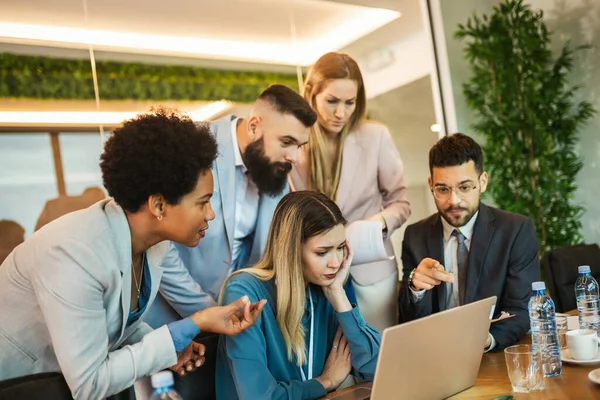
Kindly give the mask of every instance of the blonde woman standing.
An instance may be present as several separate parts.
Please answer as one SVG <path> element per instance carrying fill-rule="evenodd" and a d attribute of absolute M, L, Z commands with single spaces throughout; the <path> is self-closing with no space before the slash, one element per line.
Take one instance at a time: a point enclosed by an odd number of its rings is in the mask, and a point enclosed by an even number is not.
<path fill-rule="evenodd" d="M 394 252 L 389 238 L 394 231 L 406 222 L 410 214 L 410 205 L 407 199 L 403 163 L 386 126 L 365 120 L 366 108 L 366 95 L 361 72 L 356 62 L 346 54 L 336 53 L 326 53 L 314 64 L 308 73 L 304 90 L 304 97 L 318 114 L 317 122 L 311 130 L 308 144 L 301 153 L 289 177 L 292 190 L 313 190 L 323 193 L 336 201 L 346 219 L 350 222 L 361 220 L 381 222 L 385 247 L 390 255 Z M 359 306 L 367 322 L 380 330 L 397 323 L 397 301 L 398 273 L 396 261 L 392 259 L 352 266 L 351 275 Z"/>
<path fill-rule="evenodd" d="M 251 299 L 267 299 L 267 304 L 255 325 L 235 338 L 223 336 L 219 344 L 216 376 L 217 398 L 225 400 L 246 399 L 316 399 L 337 388 L 350 373 L 363 380 L 373 380 L 379 350 L 380 334 L 366 324 L 355 304 L 351 304 L 343 287 L 353 255 L 345 235 L 345 220 L 336 204 L 322 194 L 310 191 L 287 193 L 276 209 L 263 256 L 255 267 L 239 270 L 228 278 L 221 293 L 224 304 L 244 293 Z"/>

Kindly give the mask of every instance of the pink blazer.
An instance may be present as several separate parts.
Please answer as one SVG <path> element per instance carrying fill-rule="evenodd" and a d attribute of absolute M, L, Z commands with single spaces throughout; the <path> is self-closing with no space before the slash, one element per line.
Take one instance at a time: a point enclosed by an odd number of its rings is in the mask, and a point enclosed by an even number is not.
<path fill-rule="evenodd" d="M 388 237 L 410 217 L 410 205 L 406 197 L 406 188 L 403 172 L 403 163 L 391 137 L 389 130 L 385 126 L 370 122 L 365 122 L 347 136 L 344 145 L 340 180 L 335 201 L 348 221 L 364 220 L 378 213 L 385 219 L 388 229 L 388 233 L 385 245 L 389 254 L 393 254 L 393 247 Z M 371 285 L 388 277 L 397 270 L 396 260 L 385 260 L 371 263 L 351 266 L 351 273 L 354 280 L 361 285 Z M 309 186 L 309 164 L 306 152 L 301 150 L 298 160 L 289 176 L 291 190 L 313 190 Z"/>

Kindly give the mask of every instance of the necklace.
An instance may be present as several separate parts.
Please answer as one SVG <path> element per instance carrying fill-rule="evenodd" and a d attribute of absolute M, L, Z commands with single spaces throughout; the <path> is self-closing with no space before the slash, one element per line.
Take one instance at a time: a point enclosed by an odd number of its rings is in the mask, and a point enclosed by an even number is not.
<path fill-rule="evenodd" d="M 137 292 L 137 296 L 138 298 L 140 297 L 141 287 L 141 282 L 143 274 L 143 271 L 139 281 L 138 283 L 137 275 L 136 275 L 134 263 L 132 263 L 132 269 L 135 281 L 136 288 Z M 143 253 L 142 258 L 142 272 L 145 258 L 145 253 Z"/>

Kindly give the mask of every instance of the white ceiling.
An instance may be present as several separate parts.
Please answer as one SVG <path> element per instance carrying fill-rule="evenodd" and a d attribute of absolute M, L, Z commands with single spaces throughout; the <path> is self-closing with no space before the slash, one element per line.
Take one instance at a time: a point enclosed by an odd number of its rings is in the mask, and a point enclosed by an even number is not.
<path fill-rule="evenodd" d="M 322 34 L 327 28 L 340 22 L 356 11 L 355 7 L 327 1 L 245 0 L 172 0 L 167 2 L 160 0 L 117 0 L 87 1 L 88 19 L 86 24 L 81 0 L 2 0 L 2 13 L 0 17 L 3 21 L 33 24 L 108 30 L 146 34 L 155 34 L 159 31 L 172 36 L 215 37 L 227 40 L 262 41 L 272 43 L 291 43 L 289 20 L 289 13 L 292 12 L 296 21 L 298 37 L 309 38 Z"/>
<path fill-rule="evenodd" d="M 353 43 L 382 26 L 383 22 L 398 17 L 390 14 L 391 10 L 402 12 L 402 16 L 391 23 L 397 28 L 385 31 L 383 36 L 371 36 L 369 43 L 393 40 L 396 33 L 414 24 L 413 11 L 419 0 L 335 0 L 173 0 L 166 2 L 162 0 L 87 0 L 87 21 L 85 15 L 82 0 L 0 0 L 0 23 L 20 24 L 81 29 L 115 32 L 177 37 L 162 50 L 144 50 L 142 46 L 127 50 L 97 45 L 93 46 L 98 50 L 167 55 L 185 55 L 187 43 L 193 44 L 203 40 L 216 40 L 243 44 L 241 54 L 246 50 L 251 53 L 254 46 L 275 53 L 273 60 L 276 60 L 276 54 L 298 48 L 306 52 L 313 48 L 323 51 L 338 50 Z M 14 38 L 0 32 L 0 42 L 39 45 L 77 47 L 78 35 L 69 37 L 70 44 L 61 44 L 54 40 L 51 32 L 47 29 L 36 37 L 33 29 L 25 29 L 23 35 L 31 37 Z M 235 53 L 227 56 L 204 54 L 202 58 L 236 59 Z M 239 61 L 270 61 L 253 58 L 253 54 L 244 54 Z M 293 47 L 291 19 L 295 23 L 296 47 Z M 383 18 L 379 24 L 372 22 L 376 16 Z M 315 60 L 302 59 L 305 66 Z M 205 49 L 208 54 L 212 51 L 207 43 Z M 188 38 L 191 42 L 185 42 L 183 38 Z M 86 46 L 80 42 L 79 48 Z"/>
<path fill-rule="evenodd" d="M 402 16 L 391 22 L 351 43 L 340 50 L 351 55 L 356 58 L 359 59 L 392 43 L 402 40 L 423 30 L 423 24 L 419 0 L 333 0 L 356 4 L 370 4 L 375 7 L 387 8 L 401 12 Z"/>

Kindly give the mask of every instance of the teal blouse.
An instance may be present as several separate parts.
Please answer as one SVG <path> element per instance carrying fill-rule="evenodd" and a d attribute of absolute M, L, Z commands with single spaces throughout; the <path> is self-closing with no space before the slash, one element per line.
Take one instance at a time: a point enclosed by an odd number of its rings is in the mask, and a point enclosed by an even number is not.
<path fill-rule="evenodd" d="M 350 346 L 352 367 L 352 374 L 363 381 L 373 381 L 380 343 L 380 333 L 366 324 L 357 307 L 348 312 L 336 313 L 319 286 L 311 285 L 314 313 L 313 360 L 313 379 L 303 381 L 300 370 L 296 363 L 288 360 L 285 342 L 276 320 L 276 308 L 275 289 L 273 281 L 262 281 L 247 272 L 232 277 L 224 290 L 223 304 L 227 304 L 247 294 L 253 303 L 266 298 L 268 302 L 254 326 L 236 336 L 221 336 L 217 357 L 216 378 L 217 400 L 249 399 L 315 399 L 326 395 L 324 387 L 314 379 L 321 375 L 327 357 L 331 349 L 338 326 L 340 326 Z M 309 347 L 310 315 L 309 290 L 302 321 L 306 334 L 305 338 L 307 354 Z M 308 365 L 303 365 L 304 376 L 308 377 Z"/>

